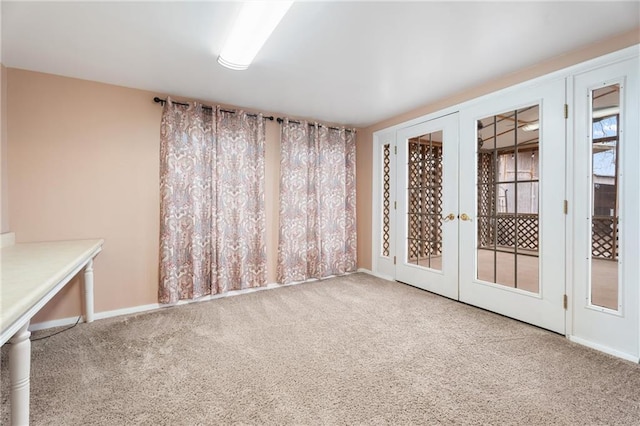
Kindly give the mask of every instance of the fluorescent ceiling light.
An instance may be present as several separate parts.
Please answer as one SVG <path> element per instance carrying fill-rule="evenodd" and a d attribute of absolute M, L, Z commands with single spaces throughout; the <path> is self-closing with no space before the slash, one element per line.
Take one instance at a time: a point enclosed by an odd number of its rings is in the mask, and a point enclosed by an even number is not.
<path fill-rule="evenodd" d="M 592 118 L 595 119 L 611 116 L 619 113 L 619 106 L 610 106 L 606 107 L 602 107 L 593 109 Z M 537 121 L 522 126 L 522 130 L 527 131 L 534 131 L 539 129 L 539 122 Z"/>
<path fill-rule="evenodd" d="M 619 113 L 619 106 L 607 106 L 609 107 L 594 108 L 592 115 L 593 118 L 601 118 L 614 115 Z"/>
<path fill-rule="evenodd" d="M 223 47 L 222 51 L 218 57 L 218 62 L 225 67 L 235 70 L 242 70 L 247 69 L 259 51 L 290 7 L 294 1 L 248 1 L 243 3 L 242 7 L 230 32 Z"/>

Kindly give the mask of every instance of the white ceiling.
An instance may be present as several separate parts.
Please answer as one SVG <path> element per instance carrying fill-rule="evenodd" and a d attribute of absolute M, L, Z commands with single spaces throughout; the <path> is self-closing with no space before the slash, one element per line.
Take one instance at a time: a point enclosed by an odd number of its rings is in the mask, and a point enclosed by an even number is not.
<path fill-rule="evenodd" d="M 216 61 L 230 21 L 240 4 L 224 2 L 14 2 L 2 0 L 2 61 L 5 66 L 44 72 L 149 90 L 162 95 L 168 94 L 283 114 L 357 126 L 369 125 L 552 57 L 640 26 L 640 2 L 370 2 L 296 2 L 247 71 L 233 71 L 222 68 Z"/>

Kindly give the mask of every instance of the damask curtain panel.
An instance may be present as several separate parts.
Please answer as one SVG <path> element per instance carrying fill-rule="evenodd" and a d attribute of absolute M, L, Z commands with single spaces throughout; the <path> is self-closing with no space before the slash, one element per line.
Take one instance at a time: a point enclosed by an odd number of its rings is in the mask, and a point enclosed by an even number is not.
<path fill-rule="evenodd" d="M 266 274 L 264 192 L 264 121 L 262 116 L 252 117 L 242 112 L 230 113 L 216 109 L 212 112 L 195 103 L 188 106 L 173 104 L 169 98 L 164 106 L 161 124 L 160 167 L 160 271 L 159 302 L 172 303 L 182 299 L 191 299 L 233 290 L 266 285 Z"/>
<path fill-rule="evenodd" d="M 281 129 L 280 224 L 277 275 L 278 282 L 285 283 L 342 274 L 356 270 L 356 220 L 355 197 L 355 132 L 344 129 L 332 129 L 315 124 L 310 126 L 307 122 L 294 123 L 284 119 Z"/>
<path fill-rule="evenodd" d="M 217 293 L 266 285 L 266 251 L 265 236 L 266 230 L 264 197 L 265 137 L 265 127 L 263 115 L 250 116 L 242 112 L 231 113 L 219 111 L 217 117 L 217 131 L 218 139 L 216 155 L 215 191 L 216 195 L 215 226 L 214 234 L 216 239 L 213 269 Z"/>

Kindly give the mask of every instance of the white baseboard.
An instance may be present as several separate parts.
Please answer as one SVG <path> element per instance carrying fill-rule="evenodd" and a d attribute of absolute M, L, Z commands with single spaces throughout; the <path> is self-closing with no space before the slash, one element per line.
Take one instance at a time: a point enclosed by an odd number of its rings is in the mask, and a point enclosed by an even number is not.
<path fill-rule="evenodd" d="M 160 308 L 166 306 L 156 303 L 154 304 L 150 304 L 118 309 L 114 310 L 99 312 L 94 314 L 94 319 L 97 320 L 119 316 L 144 312 Z M 36 331 L 56 327 L 66 326 L 75 324 L 78 320 L 78 316 L 70 317 L 30 324 L 29 331 Z M 84 318 L 82 317 L 80 322 L 84 322 Z"/>
<path fill-rule="evenodd" d="M 333 276 L 320 279 L 314 279 L 286 284 L 270 283 L 263 287 L 251 288 L 212 295 L 204 296 L 200 298 L 191 300 L 183 300 L 170 304 L 164 304 L 156 303 L 117 309 L 108 311 L 98 312 L 94 313 L 94 319 L 99 320 L 114 317 L 139 313 L 154 310 L 213 300 L 222 298 L 229 297 L 277 288 L 324 280 Z M 67 326 L 75 324 L 79 316 L 75 316 L 31 324 L 29 328 L 30 331 L 36 331 L 56 327 Z"/>
<path fill-rule="evenodd" d="M 261 291 L 276 288 L 284 286 L 276 283 L 271 283 L 262 287 L 250 288 L 239 290 L 235 290 L 217 294 L 204 296 L 197 299 L 187 300 L 181 300 L 177 302 L 169 304 L 157 304 L 159 308 L 165 308 L 175 306 L 179 306 L 188 304 L 201 302 L 208 301 L 229 297 Z"/>
<path fill-rule="evenodd" d="M 66 326 L 75 324 L 78 320 L 78 316 L 73 316 L 75 317 L 70 317 L 53 320 L 38 323 L 30 324 L 29 329 L 30 332 L 37 331 L 57 327 Z"/>
<path fill-rule="evenodd" d="M 616 357 L 630 361 L 636 363 L 640 363 L 640 357 L 632 355 L 598 344 L 569 334 L 568 338 L 571 341 L 579 344 L 608 354 Z"/>
<path fill-rule="evenodd" d="M 11 246 L 15 244 L 15 233 L 11 232 L 6 232 L 8 233 L 4 233 L 0 234 L 0 248 Z"/>
<path fill-rule="evenodd" d="M 390 281 L 395 281 L 395 279 L 391 276 L 386 275 L 377 273 L 367 269 L 363 268 L 359 268 L 358 271 L 359 272 L 367 273 L 367 274 L 383 279 Z"/>
<path fill-rule="evenodd" d="M 99 312 L 94 314 L 94 319 L 97 320 L 109 318 L 119 316 L 139 313 L 153 310 L 158 309 L 164 306 L 158 303 L 152 303 L 154 304 L 141 305 L 132 307 L 124 308 L 108 311 Z"/>

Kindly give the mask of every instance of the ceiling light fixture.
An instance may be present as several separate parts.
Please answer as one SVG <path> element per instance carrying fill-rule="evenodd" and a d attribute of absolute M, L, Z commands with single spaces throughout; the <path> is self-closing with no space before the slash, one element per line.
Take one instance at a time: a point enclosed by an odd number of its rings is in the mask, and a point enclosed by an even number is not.
<path fill-rule="evenodd" d="M 601 118 L 614 115 L 619 114 L 620 110 L 619 106 L 607 106 L 609 107 L 594 108 L 592 115 L 593 119 Z"/>
<path fill-rule="evenodd" d="M 594 108 L 592 115 L 592 118 L 595 119 L 612 116 L 618 114 L 619 114 L 620 110 L 619 106 L 610 106 L 606 107 Z M 539 123 L 537 120 L 536 122 L 528 123 L 522 126 L 522 130 L 527 132 L 534 131 L 539 129 Z"/>
<path fill-rule="evenodd" d="M 294 1 L 248 1 L 243 3 L 240 11 L 223 47 L 222 51 L 218 57 L 218 63 L 233 70 L 243 70 L 247 69 L 268 38 L 289 9 Z"/>

